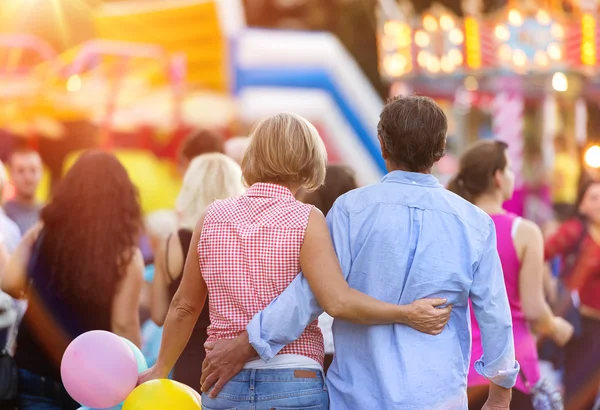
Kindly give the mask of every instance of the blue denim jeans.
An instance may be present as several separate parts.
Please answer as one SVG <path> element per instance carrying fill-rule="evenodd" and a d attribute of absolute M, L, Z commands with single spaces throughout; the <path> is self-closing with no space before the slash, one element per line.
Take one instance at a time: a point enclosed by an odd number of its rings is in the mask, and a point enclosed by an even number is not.
<path fill-rule="evenodd" d="M 18 391 L 17 402 L 19 410 L 71 410 L 78 409 L 79 405 L 70 398 L 61 383 L 47 378 L 42 377 L 26 370 L 19 370 Z"/>
<path fill-rule="evenodd" d="M 210 399 L 206 393 L 202 397 L 202 410 L 318 410 L 329 410 L 329 400 L 325 380 L 321 371 L 302 369 L 274 369 L 272 370 L 243 370 L 230 381 L 225 386 L 216 399 Z"/>

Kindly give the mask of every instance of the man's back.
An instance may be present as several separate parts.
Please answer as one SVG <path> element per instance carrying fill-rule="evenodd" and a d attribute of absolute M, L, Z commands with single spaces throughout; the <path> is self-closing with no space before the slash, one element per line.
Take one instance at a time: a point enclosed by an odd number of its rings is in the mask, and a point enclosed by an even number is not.
<path fill-rule="evenodd" d="M 336 319 L 333 328 L 336 352 L 336 358 L 328 373 L 332 409 L 368 408 L 374 404 L 386 409 L 466 409 L 466 382 L 470 353 L 470 324 L 468 312 L 468 299 L 473 286 L 474 274 L 481 259 L 485 240 L 493 232 L 490 218 L 477 208 L 443 188 L 433 176 L 395 171 L 387 175 L 381 183 L 350 192 L 338 200 L 336 212 L 343 218 L 328 218 L 338 256 L 351 287 L 383 301 L 400 304 L 408 304 L 418 299 L 433 297 L 445 298 L 454 306 L 450 322 L 439 336 L 430 336 L 403 325 L 365 327 Z M 340 247 L 338 242 L 349 239 L 349 246 Z"/>

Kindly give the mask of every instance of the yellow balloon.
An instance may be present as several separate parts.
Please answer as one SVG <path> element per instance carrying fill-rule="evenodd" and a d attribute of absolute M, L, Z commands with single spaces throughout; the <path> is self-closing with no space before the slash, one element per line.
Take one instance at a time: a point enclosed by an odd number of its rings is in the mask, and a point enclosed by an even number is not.
<path fill-rule="evenodd" d="M 190 388 L 180 383 L 171 380 L 163 379 L 147 382 L 137 387 L 126 399 L 123 406 L 123 410 L 201 410 L 201 404 L 198 396 L 193 394 Z"/>

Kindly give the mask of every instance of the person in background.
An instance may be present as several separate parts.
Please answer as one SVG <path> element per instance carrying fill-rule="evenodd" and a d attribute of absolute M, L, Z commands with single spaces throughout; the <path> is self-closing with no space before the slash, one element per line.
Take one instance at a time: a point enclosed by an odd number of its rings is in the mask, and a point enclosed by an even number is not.
<path fill-rule="evenodd" d="M 224 199 L 242 194 L 245 190 L 242 180 L 242 172 L 239 165 L 232 159 L 223 154 L 214 153 L 201 155 L 193 159 L 184 177 L 183 185 L 176 202 L 176 211 L 179 221 L 180 230 L 172 229 L 159 244 L 155 261 L 156 271 L 152 287 L 151 311 L 153 321 L 161 327 L 164 323 L 172 300 L 181 284 L 183 271 L 192 239 L 192 232 L 207 206 L 217 200 Z M 173 376 L 174 380 L 184 383 L 200 392 L 201 364 L 205 356 L 204 344 L 207 338 L 207 329 L 210 324 L 208 309 L 203 309 L 203 313 L 195 325 L 191 338 L 174 367 Z"/>
<path fill-rule="evenodd" d="M 356 181 L 354 172 L 350 167 L 341 165 L 328 165 L 324 184 L 315 191 L 300 190 L 296 195 L 297 199 L 305 203 L 313 205 L 316 207 L 326 216 L 338 197 L 354 189 L 358 188 Z M 319 326 L 323 333 L 325 349 L 324 371 L 326 373 L 333 360 L 334 348 L 332 329 L 333 323 L 333 318 L 325 312 L 319 318 Z"/>
<path fill-rule="evenodd" d="M 561 281 L 566 287 L 565 294 L 558 304 L 557 312 L 570 318 L 579 328 L 576 335 L 566 347 L 564 354 L 564 380 L 567 409 L 590 409 L 600 382 L 600 181 L 589 177 L 584 176 L 579 187 L 573 217 L 561 224 L 556 233 L 547 239 L 545 246 L 545 259 L 550 260 L 560 254 L 562 262 Z"/>
<path fill-rule="evenodd" d="M 15 188 L 15 197 L 4 204 L 4 210 L 7 216 L 15 222 L 23 235 L 39 220 L 39 214 L 41 206 L 36 199 L 36 192 L 43 175 L 43 168 L 41 158 L 38 153 L 32 150 L 17 150 L 12 153 L 10 160 L 9 168 L 11 179 Z"/>
<path fill-rule="evenodd" d="M 15 251 L 21 239 L 21 234 L 19 226 L 10 218 L 7 216 L 2 207 L 4 200 L 4 192 L 8 178 L 6 170 L 2 162 L 0 160 L 0 233 L 2 236 L 4 250 L 9 254 Z"/>
<path fill-rule="evenodd" d="M 10 255 L 15 251 L 19 244 L 22 236 L 19 227 L 5 213 L 2 207 L 4 200 L 4 194 L 8 176 L 2 161 L 0 161 L 0 284 L 7 271 L 10 260 Z M 4 315 L 16 316 L 11 318 L 12 325 L 7 326 L 7 323 L 0 323 L 0 350 L 7 349 L 12 356 L 14 346 L 9 345 L 11 341 L 14 343 L 16 333 L 21 319 L 26 309 L 26 302 L 17 301 L 0 290 L 0 308 L 0 317 Z M 0 408 L 12 409 L 16 409 L 16 403 L 10 402 L 0 401 Z M 2 305 L 4 305 L 4 313 L 2 310 Z"/>
<path fill-rule="evenodd" d="M 195 227 L 190 249 L 190 256 L 198 252 L 198 259 L 187 258 L 182 282 L 172 303 L 166 320 L 163 342 L 156 366 L 140 376 L 140 382 L 162 377 L 169 371 L 185 346 L 203 306 L 207 290 L 210 294 L 210 315 L 209 342 L 230 339 L 242 333 L 254 314 L 263 309 L 287 287 L 302 270 L 317 295 L 318 302 L 333 316 L 357 323 L 373 324 L 388 323 L 406 323 L 429 333 L 438 334 L 447 322 L 451 307 L 437 309 L 445 300 L 421 300 L 408 305 L 399 305 L 397 300 L 387 304 L 352 289 L 343 277 L 324 217 L 318 209 L 298 201 L 293 197 L 299 188 L 316 189 L 325 181 L 327 152 L 317 130 L 305 118 L 284 112 L 257 123 L 242 165 L 244 180 L 250 187 L 244 195 L 212 203 Z M 237 378 L 225 385 L 223 394 L 202 395 L 203 406 L 213 409 L 250 408 L 261 410 L 276 408 L 328 408 L 329 401 L 322 371 L 323 339 L 315 317 L 303 324 L 296 324 L 300 338 L 267 362 L 248 356 L 241 365 L 229 369 Z M 300 316 L 280 317 L 282 324 L 298 321 Z M 355 349 L 355 356 L 365 353 L 360 349 Z"/>
<path fill-rule="evenodd" d="M 543 238 L 540 229 L 532 222 L 505 211 L 502 206 L 504 202 L 511 198 L 514 188 L 514 174 L 511 168 L 511 163 L 506 153 L 507 146 L 504 142 L 491 140 L 477 143 L 462 156 L 458 175 L 449 183 L 449 189 L 485 211 L 492 219 L 496 228 L 497 245 L 511 310 L 516 357 L 521 366 L 521 377 L 517 380 L 510 407 L 516 410 L 534 410 L 529 389 L 536 385 L 540 379 L 536 341 L 531 329 L 539 336 L 552 338 L 559 346 L 564 346 L 573 334 L 573 327 L 564 319 L 554 316 L 550 307 L 546 302 L 544 292 L 544 281 L 545 269 L 543 255 Z M 472 354 L 468 381 L 469 389 L 469 410 L 480 410 L 483 406 L 488 394 L 489 383 L 487 379 L 474 371 L 475 362 L 483 353 L 481 332 L 475 315 L 471 314 L 472 328 Z"/>
<path fill-rule="evenodd" d="M 193 132 L 187 137 L 179 148 L 178 159 L 178 168 L 181 174 L 184 175 L 189 165 L 193 159 L 203 154 L 212 153 L 225 153 L 225 142 L 223 136 L 219 133 L 213 130 L 205 129 L 201 129 Z"/>
<path fill-rule="evenodd" d="M 80 407 L 69 398 L 60 379 L 60 362 L 66 347 L 78 335 L 91 330 L 106 330 L 124 337 L 139 346 L 140 340 L 139 302 L 144 270 L 143 258 L 137 245 L 142 226 L 141 213 L 138 194 L 125 169 L 115 156 L 104 152 L 90 151 L 81 155 L 54 192 L 51 201 L 41 212 L 41 221 L 28 232 L 13 255 L 8 271 L 1 284 L 3 290 L 17 298 L 28 297 L 28 309 L 18 335 L 15 358 L 19 369 L 18 405 L 20 410 L 74 410 Z"/>
<path fill-rule="evenodd" d="M 496 245 L 495 227 L 490 217 L 469 202 L 446 190 L 431 174 L 432 166 L 444 155 L 448 122 L 443 110 L 430 98 L 418 96 L 400 96 L 389 100 L 381 113 L 377 132 L 388 172 L 379 183 L 353 190 L 341 196 L 328 213 L 327 220 L 332 241 L 347 282 L 328 286 L 331 292 L 339 286 L 347 286 L 393 304 L 408 304 L 429 297 L 441 298 L 453 307 L 450 319 L 439 336 L 431 337 L 402 325 L 367 326 L 336 319 L 334 325 L 335 357 L 327 375 L 332 410 L 353 409 L 467 409 L 466 385 L 471 345 L 469 309 L 469 297 L 473 302 L 473 309 L 481 325 L 484 355 L 477 363 L 477 371 L 492 380 L 486 409 L 506 408 L 520 368 L 515 360 L 510 311 Z M 214 396 L 247 358 L 258 354 L 267 362 L 285 346 L 295 340 L 310 321 L 322 313 L 327 294 L 320 294 L 304 270 L 270 305 L 253 317 L 244 334 L 232 340 L 222 340 L 216 343 L 205 361 L 203 390 Z M 329 270 L 321 261 L 315 261 L 319 276 Z M 310 244 L 306 239 L 302 251 Z"/>
<path fill-rule="evenodd" d="M 151 320 L 151 305 L 152 285 L 154 278 L 156 268 L 155 261 L 155 257 L 158 253 L 161 246 L 169 235 L 177 229 L 178 223 L 177 216 L 175 211 L 163 209 L 152 212 L 144 218 L 145 236 L 148 240 L 150 251 L 153 256 L 152 261 L 146 264 L 140 304 L 141 314 L 141 322 L 143 326 L 147 320 Z"/>
<path fill-rule="evenodd" d="M 576 152 L 569 150 L 567 138 L 563 135 L 560 135 L 555 138 L 554 143 L 555 154 L 554 159 L 554 166 L 552 172 L 552 197 L 554 213 L 557 220 L 563 222 L 574 214 L 573 208 L 577 199 L 577 189 L 581 171 L 581 166 L 579 158 Z"/>

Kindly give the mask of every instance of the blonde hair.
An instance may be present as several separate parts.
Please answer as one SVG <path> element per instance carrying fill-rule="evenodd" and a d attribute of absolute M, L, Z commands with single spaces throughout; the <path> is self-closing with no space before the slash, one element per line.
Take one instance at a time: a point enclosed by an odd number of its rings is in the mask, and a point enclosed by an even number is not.
<path fill-rule="evenodd" d="M 251 138 L 241 164 L 244 180 L 248 186 L 258 182 L 277 183 L 303 188 L 308 191 L 316 190 L 324 183 L 326 171 L 327 159 L 326 149 L 316 128 L 309 122 L 299 115 L 288 113 L 281 113 L 258 122 L 251 134 Z"/>
<path fill-rule="evenodd" d="M 242 180 L 242 172 L 239 165 L 232 159 L 222 153 L 210 153 L 201 155 L 192 160 L 183 180 L 183 185 L 176 201 L 176 209 L 180 218 L 180 227 L 193 230 L 205 208 L 216 200 L 241 195 L 245 190 Z"/>

